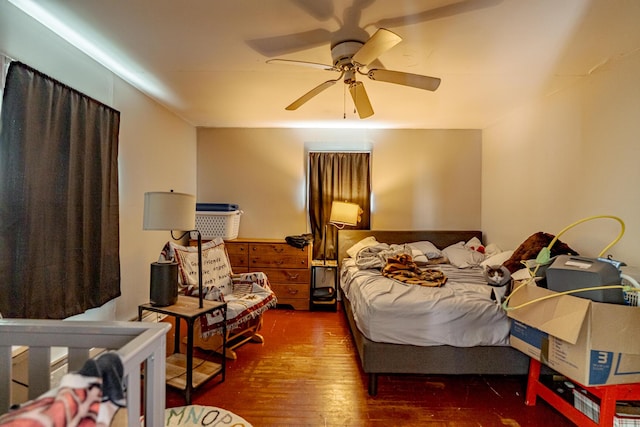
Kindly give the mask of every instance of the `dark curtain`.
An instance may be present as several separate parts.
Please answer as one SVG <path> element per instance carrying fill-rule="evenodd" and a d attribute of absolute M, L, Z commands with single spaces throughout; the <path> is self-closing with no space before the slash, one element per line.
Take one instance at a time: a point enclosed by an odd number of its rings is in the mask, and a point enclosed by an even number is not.
<path fill-rule="evenodd" d="M 5 317 L 62 319 L 95 308 L 120 295 L 118 172 L 117 162 L 120 113 L 62 84 L 19 62 L 12 62 L 9 67 L 4 92 L 0 128 L 0 310 Z"/>
<path fill-rule="evenodd" d="M 326 228 L 326 236 L 324 236 L 325 226 L 329 221 L 330 217 L 331 205 L 333 201 L 346 201 L 359 204 L 363 211 L 361 222 L 351 229 L 369 229 L 370 223 L 370 153 L 362 152 L 311 152 L 309 156 L 309 211 L 311 230 L 314 240 L 313 253 L 314 259 L 324 259 L 324 245 L 323 236 L 326 241 L 326 259 L 331 260 L 337 259 L 337 231 L 335 227 L 330 225 Z"/>

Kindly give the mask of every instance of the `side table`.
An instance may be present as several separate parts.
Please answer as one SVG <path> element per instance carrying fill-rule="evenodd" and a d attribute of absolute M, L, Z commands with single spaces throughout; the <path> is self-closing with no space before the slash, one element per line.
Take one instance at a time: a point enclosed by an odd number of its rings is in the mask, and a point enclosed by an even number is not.
<path fill-rule="evenodd" d="M 166 365 L 166 380 L 167 384 L 184 391 L 186 404 L 191 405 L 193 390 L 216 375 L 221 374 L 221 382 L 225 381 L 226 365 L 226 358 L 222 356 L 220 364 L 194 357 L 194 322 L 203 315 L 219 310 L 223 310 L 223 318 L 226 319 L 226 312 L 227 306 L 225 302 L 203 300 L 203 307 L 200 309 L 198 298 L 183 296 L 178 296 L 177 302 L 172 305 L 162 307 L 146 303 L 138 306 L 138 320 L 141 320 L 144 311 L 158 312 L 175 318 L 175 330 L 174 353 L 167 358 Z M 187 326 L 187 336 L 186 355 L 180 353 L 180 319 L 185 319 Z M 223 322 L 223 349 L 226 345 L 226 323 Z"/>
<path fill-rule="evenodd" d="M 336 311 L 337 307 L 338 291 L 338 285 L 337 262 L 334 260 L 323 261 L 319 260 L 314 260 L 312 263 L 310 310 L 325 310 Z"/>
<path fill-rule="evenodd" d="M 576 383 L 600 399 L 599 418 L 599 422 L 595 422 L 590 418 L 561 397 L 540 381 L 541 362 L 531 357 L 529 370 L 525 404 L 528 406 L 534 406 L 539 396 L 566 417 L 577 425 L 582 426 L 594 427 L 601 426 L 610 426 L 614 425 L 614 417 L 616 414 L 616 401 L 636 401 L 640 400 L 640 384 L 636 383 L 612 385 L 594 386 L 587 387 Z"/>

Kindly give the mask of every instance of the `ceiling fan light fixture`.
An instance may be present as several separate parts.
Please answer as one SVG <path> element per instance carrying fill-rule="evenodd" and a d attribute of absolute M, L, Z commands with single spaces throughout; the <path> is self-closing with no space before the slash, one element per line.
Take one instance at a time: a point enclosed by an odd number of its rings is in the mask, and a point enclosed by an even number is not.
<path fill-rule="evenodd" d="M 331 52 L 334 67 L 338 69 L 343 69 L 352 67 L 352 63 L 351 60 L 354 54 L 360 50 L 365 43 L 358 41 L 347 41 L 341 42 L 332 47 Z"/>
<path fill-rule="evenodd" d="M 356 79 L 355 70 L 352 68 L 345 70 L 344 79 L 344 83 L 348 85 L 350 85 L 356 82 Z"/>

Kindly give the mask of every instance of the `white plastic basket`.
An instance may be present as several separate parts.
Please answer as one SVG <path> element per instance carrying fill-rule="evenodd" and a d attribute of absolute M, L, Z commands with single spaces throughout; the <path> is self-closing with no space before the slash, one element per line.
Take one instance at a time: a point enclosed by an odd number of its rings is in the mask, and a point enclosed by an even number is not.
<path fill-rule="evenodd" d="M 634 291 L 624 292 L 624 293 L 624 298 L 627 305 L 634 306 L 640 306 L 639 299 L 639 294 L 640 292 Z"/>
<path fill-rule="evenodd" d="M 237 210 L 233 211 L 196 211 L 196 229 L 200 232 L 203 239 L 212 239 L 218 237 L 228 240 L 237 238 L 239 232 L 240 218 L 242 211 Z M 197 233 L 191 232 L 191 239 L 197 239 Z"/>
<path fill-rule="evenodd" d="M 622 280 L 622 285 L 631 286 L 632 289 L 628 291 L 623 291 L 625 303 L 631 306 L 640 306 L 640 284 L 632 277 L 626 274 L 621 274 Z"/>

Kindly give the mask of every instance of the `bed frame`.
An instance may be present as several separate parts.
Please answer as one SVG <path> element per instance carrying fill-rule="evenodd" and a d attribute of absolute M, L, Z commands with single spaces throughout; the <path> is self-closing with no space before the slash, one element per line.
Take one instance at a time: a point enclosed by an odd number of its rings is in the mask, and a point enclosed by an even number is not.
<path fill-rule="evenodd" d="M 509 375 L 527 375 L 529 360 L 527 356 L 510 346 L 481 346 L 473 347 L 433 346 L 416 346 L 375 342 L 368 339 L 357 328 L 351 309 L 351 302 L 342 294 L 342 303 L 360 359 L 363 371 L 368 374 L 368 393 L 373 396 L 377 395 L 378 374 L 486 374 Z M 395 244 L 426 240 L 430 241 L 440 249 L 461 241 L 467 241 L 473 237 L 477 237 L 482 241 L 482 232 L 473 230 L 451 231 L 440 230 L 432 231 L 353 230 L 338 230 L 338 261 L 340 270 L 342 260 L 347 257 L 346 250 L 367 236 L 374 236 L 380 242 Z"/>
<path fill-rule="evenodd" d="M 123 363 L 127 402 L 126 418 L 128 426 L 141 426 L 141 415 L 143 415 L 147 426 L 164 426 L 166 394 L 165 385 L 166 335 L 171 326 L 167 323 L 134 322 L 63 321 L 57 320 L 0 319 L 0 414 L 7 412 L 11 404 L 12 364 L 12 353 L 16 346 L 28 346 L 28 400 L 35 399 L 51 388 L 51 347 L 64 347 L 68 349 L 67 358 L 68 372 L 80 370 L 85 362 L 100 349 L 117 351 Z M 142 395 L 141 388 L 144 394 L 144 414 L 141 410 Z M 144 371 L 144 380 L 140 380 Z"/>

